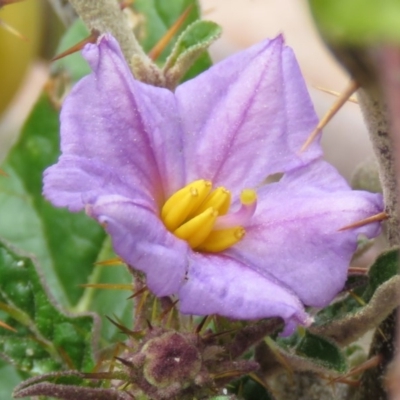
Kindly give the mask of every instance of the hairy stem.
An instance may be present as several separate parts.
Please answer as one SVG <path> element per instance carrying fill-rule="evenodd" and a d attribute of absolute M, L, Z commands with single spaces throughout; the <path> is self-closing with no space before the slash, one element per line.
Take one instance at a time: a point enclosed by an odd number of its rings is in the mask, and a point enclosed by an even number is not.
<path fill-rule="evenodd" d="M 397 246 L 400 242 L 398 198 L 398 182 L 396 176 L 399 168 L 396 151 L 399 133 L 396 129 L 398 116 L 397 100 L 393 98 L 394 89 L 399 87 L 393 82 L 389 82 L 387 75 L 394 66 L 385 64 L 384 55 L 381 49 L 372 47 L 364 47 L 338 46 L 330 44 L 331 49 L 339 60 L 348 70 L 352 76 L 362 86 L 358 93 L 360 106 L 369 131 L 370 137 L 379 167 L 379 171 L 385 203 L 386 211 L 390 217 L 386 223 L 386 235 L 390 246 Z M 372 357 L 379 354 L 383 357 L 383 362 L 363 375 L 360 387 L 355 396 L 355 400 L 385 400 L 389 398 L 384 382 L 384 378 L 387 371 L 387 367 L 391 361 L 396 351 L 396 325 L 397 313 L 393 312 L 380 324 L 375 333 L 371 346 L 369 356 Z M 390 79 L 398 75 L 400 70 L 396 70 Z"/>
<path fill-rule="evenodd" d="M 80 17 L 89 29 L 99 32 L 100 34 L 108 32 L 112 34 L 116 38 L 120 45 L 125 58 L 130 66 L 133 55 L 144 59 L 148 58 L 139 44 L 134 35 L 132 30 L 129 26 L 128 22 L 117 1 L 115 0 L 70 0 L 70 2 Z"/>

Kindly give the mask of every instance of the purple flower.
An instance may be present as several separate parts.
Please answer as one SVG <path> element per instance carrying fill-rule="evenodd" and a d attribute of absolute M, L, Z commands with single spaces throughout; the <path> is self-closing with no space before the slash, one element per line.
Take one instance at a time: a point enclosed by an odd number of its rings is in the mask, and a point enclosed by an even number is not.
<path fill-rule="evenodd" d="M 284 45 L 282 37 L 260 43 L 219 63 L 194 79 L 179 86 L 175 92 L 141 83 L 133 78 L 115 39 L 106 34 L 96 45 L 88 44 L 82 52 L 94 71 L 76 85 L 64 103 L 61 114 L 61 156 L 57 164 L 46 170 L 44 180 L 44 195 L 56 206 L 76 211 L 85 209 L 90 216 L 100 222 L 111 236 L 116 253 L 131 266 L 146 273 L 148 288 L 158 296 L 177 295 L 181 312 L 199 315 L 218 314 L 233 318 L 246 319 L 279 316 L 285 320 L 287 333 L 298 324 L 308 325 L 311 321 L 303 305 L 321 307 L 327 305 L 342 288 L 346 279 L 349 261 L 356 247 L 359 233 L 374 238 L 379 232 L 379 223 L 339 232 L 341 227 L 382 211 L 381 195 L 351 190 L 335 169 L 322 160 L 319 143 L 315 143 L 304 153 L 298 152 L 317 120 L 293 52 Z M 278 183 L 265 184 L 265 178 L 274 173 L 285 173 Z"/>

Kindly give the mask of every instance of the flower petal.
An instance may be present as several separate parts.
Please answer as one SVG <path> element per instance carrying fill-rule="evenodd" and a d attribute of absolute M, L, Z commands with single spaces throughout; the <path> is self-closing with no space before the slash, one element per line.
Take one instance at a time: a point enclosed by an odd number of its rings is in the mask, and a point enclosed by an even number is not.
<path fill-rule="evenodd" d="M 96 165 L 95 169 L 110 170 L 110 175 L 118 175 L 127 187 L 135 187 L 147 193 L 147 197 L 155 199 L 159 204 L 173 192 L 184 185 L 184 174 L 180 125 L 173 93 L 165 89 L 157 88 L 135 81 L 115 39 L 108 35 L 100 37 L 99 44 L 87 44 L 82 52 L 94 71 L 76 84 L 64 103 L 61 114 L 61 162 L 46 173 L 44 184 L 44 194 L 51 199 L 58 197 L 58 204 L 68 206 L 72 200 L 75 209 L 84 207 L 81 195 L 89 191 L 92 197 L 97 190 L 98 195 L 109 193 L 122 186 L 99 186 L 97 179 L 85 180 L 87 173 L 77 179 L 75 188 L 73 182 L 69 182 L 67 193 L 62 182 L 64 173 L 69 178 L 71 169 L 77 174 L 81 164 L 74 164 L 77 159 L 83 164 L 93 161 Z M 71 199 L 75 190 L 75 198 Z M 119 191 L 115 194 L 125 194 Z"/>
<path fill-rule="evenodd" d="M 89 215 L 96 219 L 102 224 L 104 224 L 107 231 L 111 236 L 114 250 L 127 264 L 147 274 L 147 287 L 159 297 L 173 294 L 177 292 L 183 281 L 187 270 L 187 254 L 189 250 L 187 243 L 178 239 L 166 230 L 158 216 L 133 200 L 119 196 L 101 196 L 88 210 Z"/>
<path fill-rule="evenodd" d="M 223 185 L 236 194 L 244 187 L 253 187 L 259 184 L 270 174 L 287 171 L 304 164 L 322 155 L 318 141 L 312 144 L 306 152 L 300 154 L 300 148 L 318 121 L 292 50 L 284 46 L 282 36 L 273 40 L 265 41 L 221 62 L 194 79 L 183 84 L 177 88 L 176 95 L 183 121 L 185 136 L 185 152 L 188 181 L 201 178 L 211 180 L 216 185 Z"/>
<path fill-rule="evenodd" d="M 282 317 L 286 323 L 295 322 L 293 326 L 299 324 L 307 325 L 311 322 L 309 317 L 305 312 L 299 299 L 289 290 L 272 278 L 268 279 L 254 271 L 246 265 L 224 255 L 210 255 L 192 252 L 188 275 L 179 293 L 181 313 L 198 315 L 217 314 L 236 319 L 253 319 L 269 317 Z"/>
<path fill-rule="evenodd" d="M 347 277 L 347 270 L 352 256 L 357 246 L 357 238 L 360 233 L 372 238 L 380 232 L 380 223 L 374 223 L 355 229 L 340 231 L 342 227 L 381 212 L 383 208 L 382 195 L 351 190 L 333 167 L 323 161 L 316 161 L 310 165 L 287 174 L 280 182 L 266 186 L 260 190 L 257 211 L 250 226 L 246 227 L 246 237 L 226 253 L 248 264 L 259 273 L 273 276 L 296 293 L 305 305 L 321 307 L 327 305 L 342 288 Z"/>

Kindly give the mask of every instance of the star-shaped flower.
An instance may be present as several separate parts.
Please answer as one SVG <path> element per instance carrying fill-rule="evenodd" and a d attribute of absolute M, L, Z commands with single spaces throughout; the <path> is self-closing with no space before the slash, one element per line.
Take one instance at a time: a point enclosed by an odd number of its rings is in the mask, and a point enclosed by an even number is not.
<path fill-rule="evenodd" d="M 111 236 L 116 253 L 128 264 L 146 274 L 148 288 L 158 296 L 177 295 L 181 312 L 199 315 L 218 314 L 233 318 L 246 319 L 280 316 L 285 320 L 287 333 L 298 324 L 308 325 L 311 321 L 303 306 L 326 306 L 344 286 L 349 262 L 356 247 L 358 234 L 374 237 L 380 230 L 379 223 L 339 232 L 341 227 L 382 211 L 381 195 L 351 190 L 335 169 L 321 159 L 321 148 L 316 142 L 304 153 L 298 152 L 317 120 L 292 50 L 284 45 L 282 37 L 260 43 L 219 63 L 194 79 L 179 86 L 175 92 L 147 85 L 134 79 L 115 39 L 108 35 L 101 37 L 97 45 L 88 44 L 82 52 L 94 71 L 75 85 L 63 106 L 61 114 L 61 158 L 44 173 L 44 194 L 54 205 L 76 211 L 85 209 L 90 216 L 100 222 Z M 266 177 L 276 173 L 284 173 L 280 182 L 265 184 Z"/>

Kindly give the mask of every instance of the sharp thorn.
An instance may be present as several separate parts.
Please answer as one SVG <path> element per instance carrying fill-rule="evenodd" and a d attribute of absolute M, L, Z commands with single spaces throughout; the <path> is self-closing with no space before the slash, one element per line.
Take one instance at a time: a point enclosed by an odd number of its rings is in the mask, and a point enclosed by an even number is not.
<path fill-rule="evenodd" d="M 165 310 L 160 314 L 159 320 L 161 320 L 169 313 L 173 310 L 177 303 L 178 303 L 179 299 L 177 300 L 176 300 Z"/>
<path fill-rule="evenodd" d="M 116 258 L 113 258 L 101 261 L 94 263 L 94 265 L 99 266 L 119 266 L 123 264 L 124 264 L 121 258 L 117 257 L 114 257 Z"/>
<path fill-rule="evenodd" d="M 81 50 L 86 44 L 91 43 L 96 43 L 97 40 L 99 36 L 100 35 L 98 31 L 94 30 L 93 30 L 90 36 L 84 39 L 65 51 L 55 56 L 51 61 L 55 61 L 74 53 Z"/>
<path fill-rule="evenodd" d="M 305 151 L 318 135 L 320 132 L 336 114 L 339 110 L 347 101 L 351 96 L 360 86 L 356 81 L 352 80 L 348 86 L 343 93 L 342 92 L 328 111 L 319 122 L 315 128 L 311 133 L 299 151 L 301 152 Z"/>
<path fill-rule="evenodd" d="M 134 368 L 134 364 L 122 358 L 115 356 L 115 360 L 116 359 L 122 363 L 124 365 L 131 368 Z"/>
<path fill-rule="evenodd" d="M 369 369 L 377 366 L 381 363 L 383 358 L 382 355 L 379 354 L 369 359 L 363 363 L 353 368 L 347 373 L 343 375 L 341 375 L 333 380 L 334 383 L 344 378 L 348 378 L 352 376 L 356 375 Z"/>
<path fill-rule="evenodd" d="M 17 332 L 17 330 L 5 323 L 1 321 L 0 322 L 0 327 L 2 327 L 9 330 L 13 332 Z"/>
<path fill-rule="evenodd" d="M 349 267 L 348 269 L 348 273 L 352 274 L 365 275 L 369 272 L 368 271 L 366 268 L 360 267 Z"/>
<path fill-rule="evenodd" d="M 144 287 L 140 289 L 127 298 L 127 299 L 131 299 L 136 297 L 142 294 L 147 291 L 147 286 L 144 286 Z"/>
<path fill-rule="evenodd" d="M 79 285 L 80 287 L 89 288 L 105 289 L 128 290 L 132 290 L 132 286 L 128 284 L 112 284 L 100 283 L 98 284 L 83 284 Z"/>
<path fill-rule="evenodd" d="M 154 62 L 158 58 L 177 32 L 184 22 L 190 13 L 193 7 L 194 6 L 190 5 L 185 10 L 175 22 L 167 31 L 164 35 L 149 52 L 148 55 Z"/>
<path fill-rule="evenodd" d="M 197 326 L 195 330 L 195 333 L 199 334 L 203 328 L 205 324 L 209 317 L 208 315 L 204 316 L 203 318 Z"/>
<path fill-rule="evenodd" d="M 334 96 L 338 97 L 340 96 L 340 92 L 339 92 L 329 89 L 319 86 L 315 86 L 316 89 L 328 94 L 330 94 Z M 348 101 L 357 104 L 359 103 L 356 97 L 351 96 L 346 100 Z"/>
<path fill-rule="evenodd" d="M 341 231 L 361 227 L 374 222 L 377 222 L 385 220 L 389 218 L 389 216 L 386 212 L 382 212 L 375 215 L 366 218 L 343 227 L 338 230 Z"/>

